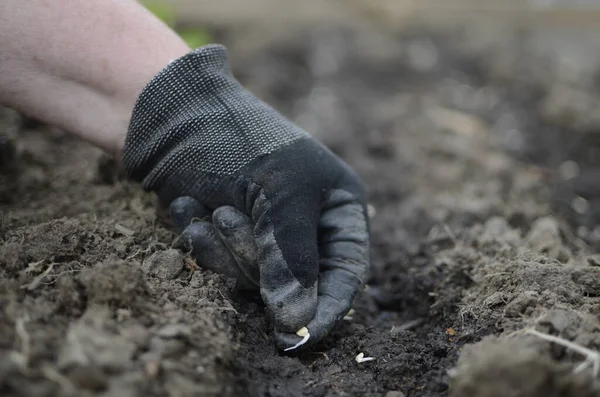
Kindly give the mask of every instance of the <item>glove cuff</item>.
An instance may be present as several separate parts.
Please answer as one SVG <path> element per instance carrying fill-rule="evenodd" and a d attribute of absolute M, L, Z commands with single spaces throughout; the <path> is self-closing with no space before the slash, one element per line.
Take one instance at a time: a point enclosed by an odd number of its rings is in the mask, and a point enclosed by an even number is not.
<path fill-rule="evenodd" d="M 206 182 L 208 175 L 220 180 L 224 177 L 237 178 L 241 170 L 255 160 L 302 139 L 309 139 L 310 135 L 291 122 L 244 88 L 231 74 L 228 62 L 227 49 L 221 45 L 208 45 L 191 52 L 169 64 L 151 80 L 141 93 L 134 108 L 125 142 L 123 164 L 129 179 L 143 183 L 144 189 L 157 191 L 167 185 L 180 187 L 184 190 L 201 190 L 204 195 L 206 189 L 199 189 L 197 184 Z"/>
<path fill-rule="evenodd" d="M 231 74 L 227 48 L 216 43 L 198 48 L 179 58 L 172 61 L 165 67 L 145 86 L 136 100 L 125 141 L 123 153 L 123 166 L 128 177 L 132 180 L 139 182 L 143 180 L 152 169 L 156 160 L 161 158 L 161 148 L 167 146 L 164 137 L 174 125 L 193 114 L 215 95 L 219 95 L 219 91 L 228 91 L 235 90 L 238 84 Z"/>

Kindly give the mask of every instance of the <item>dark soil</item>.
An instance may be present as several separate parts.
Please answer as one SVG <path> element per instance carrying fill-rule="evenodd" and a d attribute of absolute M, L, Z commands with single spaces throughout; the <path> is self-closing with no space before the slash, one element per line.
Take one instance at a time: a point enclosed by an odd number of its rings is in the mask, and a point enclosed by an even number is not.
<path fill-rule="evenodd" d="M 358 171 L 367 185 L 374 214 L 372 277 L 356 302 L 354 314 L 311 351 L 294 358 L 276 352 L 259 298 L 233 293 L 229 279 L 196 268 L 190 258 L 170 247 L 176 237 L 153 196 L 124 180 L 113 162 L 96 150 L 57 131 L 27 122 L 8 110 L 3 112 L 0 132 L 10 141 L 2 146 L 0 165 L 0 391 L 3 396 L 389 396 L 600 396 L 600 384 L 589 367 L 573 372 L 587 357 L 526 332 L 530 327 L 595 351 L 600 349 L 600 145 L 599 92 L 592 91 L 594 75 L 567 82 L 550 61 L 528 50 L 524 37 L 502 37 L 497 46 L 471 47 L 462 32 L 385 34 L 368 28 L 329 29 L 293 33 L 250 45 L 243 33 L 226 30 L 219 40 L 230 47 L 235 73 L 246 86 L 321 139 Z M 361 352 L 375 360 L 357 364 L 355 357 Z"/>

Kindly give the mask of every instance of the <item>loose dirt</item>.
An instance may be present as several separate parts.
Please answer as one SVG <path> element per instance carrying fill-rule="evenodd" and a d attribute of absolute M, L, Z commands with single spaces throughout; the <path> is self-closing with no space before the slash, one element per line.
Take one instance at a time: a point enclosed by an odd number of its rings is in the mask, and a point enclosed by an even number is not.
<path fill-rule="evenodd" d="M 531 328 L 596 352 L 600 347 L 600 121 L 596 114 L 600 98 L 597 75 L 567 77 L 547 59 L 530 50 L 524 37 L 501 37 L 496 45 L 472 46 L 464 33 L 407 32 L 391 34 L 365 28 L 330 27 L 252 41 L 243 33 L 219 26 L 218 41 L 230 46 L 235 74 L 250 89 L 318 137 L 355 168 L 366 183 L 374 209 L 372 276 L 353 307 L 355 312 L 314 349 L 295 358 L 275 351 L 260 298 L 233 292 L 231 281 L 196 267 L 189 257 L 171 247 L 176 237 L 153 196 L 125 180 L 113 162 L 98 151 L 59 132 L 3 109 L 0 131 L 10 142 L 2 146 L 0 184 L 0 391 L 3 396 L 452 396 L 600 396 L 600 385 L 590 365 L 579 367 L 590 357 L 526 331 Z M 376 359 L 358 364 L 354 358 L 361 352 Z"/>

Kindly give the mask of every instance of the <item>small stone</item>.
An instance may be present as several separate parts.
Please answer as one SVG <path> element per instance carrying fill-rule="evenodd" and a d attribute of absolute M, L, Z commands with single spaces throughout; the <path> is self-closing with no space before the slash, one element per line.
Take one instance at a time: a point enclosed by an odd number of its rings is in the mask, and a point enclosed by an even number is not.
<path fill-rule="evenodd" d="M 540 299 L 539 294 L 535 291 L 524 291 L 516 296 L 514 299 L 507 304 L 504 310 L 504 314 L 508 317 L 515 318 L 525 314 L 527 309 L 536 305 Z"/>
<path fill-rule="evenodd" d="M 438 64 L 438 51 L 434 43 L 428 40 L 417 40 L 410 43 L 407 48 L 408 61 L 412 68 L 419 72 L 425 73 L 431 71 Z"/>
<path fill-rule="evenodd" d="M 186 337 L 191 335 L 191 329 L 189 326 L 182 324 L 168 324 L 160 329 L 156 334 L 161 337 L 166 338 Z"/>
<path fill-rule="evenodd" d="M 600 254 L 595 254 L 597 255 L 592 255 L 587 257 L 586 259 L 587 263 L 591 266 L 600 267 Z"/>
<path fill-rule="evenodd" d="M 527 235 L 526 240 L 526 245 L 534 251 L 545 254 L 549 257 L 564 263 L 568 262 L 572 255 L 571 251 L 563 244 L 559 223 L 553 217 L 543 217 L 534 222 L 531 229 Z"/>
<path fill-rule="evenodd" d="M 496 237 L 500 237 L 509 232 L 510 227 L 507 221 L 503 217 L 495 216 L 488 219 L 485 223 L 485 231 L 491 236 Z"/>
<path fill-rule="evenodd" d="M 582 197 L 578 196 L 572 200 L 571 206 L 575 212 L 579 213 L 580 214 L 584 214 L 588 212 L 590 208 L 590 205 L 588 201 Z"/>
<path fill-rule="evenodd" d="M 157 277 L 162 280 L 167 280 L 174 279 L 184 269 L 184 259 L 182 254 L 180 251 L 173 249 L 169 249 L 164 251 L 157 251 L 144 261 L 142 268 L 146 273 Z"/>
<path fill-rule="evenodd" d="M 560 234 L 560 229 L 559 225 L 554 218 L 548 217 L 543 217 L 534 222 L 526 238 L 529 247 L 537 251 L 542 252 L 547 251 L 556 246 L 561 244 L 562 242 Z"/>
<path fill-rule="evenodd" d="M 139 361 L 143 364 L 144 371 L 151 379 L 157 376 L 161 368 L 161 356 L 160 352 L 149 351 L 144 353 L 139 357 Z"/>
<path fill-rule="evenodd" d="M 97 391 L 105 389 L 108 383 L 108 379 L 101 369 L 94 365 L 86 365 L 82 366 L 76 366 L 70 370 L 68 376 L 71 381 L 80 388 Z"/>
<path fill-rule="evenodd" d="M 388 391 L 385 395 L 385 397 L 405 397 L 405 395 L 403 392 L 399 391 Z"/>
<path fill-rule="evenodd" d="M 123 337 L 129 341 L 133 342 L 134 344 L 140 348 L 144 348 L 147 346 L 150 336 L 148 329 L 139 324 L 134 324 L 129 326 L 122 328 L 120 332 Z"/>
<path fill-rule="evenodd" d="M 120 323 L 124 322 L 130 319 L 131 317 L 131 311 L 127 309 L 118 309 L 117 312 L 117 321 Z"/>
<path fill-rule="evenodd" d="M 186 342 L 178 339 L 165 339 L 158 337 L 154 337 L 150 340 L 149 347 L 150 352 L 158 355 L 162 358 L 175 357 L 180 357 L 186 353 L 187 347 Z"/>
<path fill-rule="evenodd" d="M 115 250 L 119 256 L 119 257 L 123 257 L 126 253 L 127 251 L 127 247 L 123 244 L 118 244 L 115 248 Z"/>
<path fill-rule="evenodd" d="M 580 168 L 579 166 L 576 162 L 570 160 L 563 162 L 559 167 L 559 173 L 560 177 L 564 180 L 568 180 L 572 179 L 576 177 L 580 174 Z"/>

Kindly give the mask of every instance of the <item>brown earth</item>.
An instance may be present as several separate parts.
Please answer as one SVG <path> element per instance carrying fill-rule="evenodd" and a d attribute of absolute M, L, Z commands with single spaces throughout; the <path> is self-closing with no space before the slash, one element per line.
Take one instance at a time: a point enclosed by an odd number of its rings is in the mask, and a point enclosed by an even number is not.
<path fill-rule="evenodd" d="M 368 28 L 336 29 L 331 26 L 248 42 L 246 33 L 220 27 L 215 30 L 220 42 L 230 46 L 236 75 L 246 86 L 321 139 L 357 170 L 366 182 L 374 209 L 372 277 L 354 305 L 355 313 L 312 351 L 293 358 L 275 351 L 261 303 L 257 296 L 237 296 L 227 279 L 196 268 L 191 260 L 170 247 L 175 238 L 153 196 L 124 180 L 113 163 L 96 150 L 59 132 L 3 110 L 0 133 L 10 138 L 0 157 L 0 394 L 4 396 L 422 396 L 600 396 L 600 386 L 591 364 L 576 373 L 575 368 L 586 360 L 578 351 L 541 339 L 548 334 L 590 350 L 587 360 L 599 359 L 600 337 L 600 132 L 598 74 L 566 79 L 550 60 L 531 51 L 524 36 L 499 38 L 495 46 L 471 47 L 462 33 L 408 32 L 390 35 Z M 361 352 L 376 359 L 358 364 L 354 358 Z M 526 332 L 535 328 L 541 335 Z"/>

